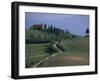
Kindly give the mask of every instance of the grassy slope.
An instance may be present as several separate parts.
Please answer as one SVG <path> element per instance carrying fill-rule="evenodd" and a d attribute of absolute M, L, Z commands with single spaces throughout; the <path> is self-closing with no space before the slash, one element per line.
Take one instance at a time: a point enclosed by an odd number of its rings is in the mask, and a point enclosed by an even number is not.
<path fill-rule="evenodd" d="M 47 46 L 48 44 L 49 43 L 45 44 L 26 44 L 26 48 L 25 46 L 26 50 L 26 53 L 25 51 L 26 55 L 26 67 L 31 67 L 38 62 L 43 59 L 47 57 L 49 55 L 45 53 L 46 44 Z"/>
<path fill-rule="evenodd" d="M 40 67 L 44 67 L 59 66 L 67 66 L 82 65 L 88 65 L 89 63 L 89 43 L 88 38 L 83 38 L 85 39 L 80 39 L 66 40 L 62 41 L 62 45 L 65 47 L 66 51 L 59 55 L 50 59 L 39 66 Z"/>

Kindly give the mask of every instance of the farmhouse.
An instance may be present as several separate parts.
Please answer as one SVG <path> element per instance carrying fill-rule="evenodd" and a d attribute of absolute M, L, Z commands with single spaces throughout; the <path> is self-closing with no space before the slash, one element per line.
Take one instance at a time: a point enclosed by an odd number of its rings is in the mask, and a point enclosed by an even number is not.
<path fill-rule="evenodd" d="M 32 24 L 32 29 L 37 30 L 41 30 L 45 27 L 44 26 L 43 24 L 34 24 L 33 26 Z"/>

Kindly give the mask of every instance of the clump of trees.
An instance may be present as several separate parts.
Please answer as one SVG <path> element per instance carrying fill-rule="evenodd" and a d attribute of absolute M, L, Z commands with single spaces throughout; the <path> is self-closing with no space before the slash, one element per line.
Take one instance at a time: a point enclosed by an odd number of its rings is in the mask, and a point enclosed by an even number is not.
<path fill-rule="evenodd" d="M 62 51 L 65 51 L 65 49 L 62 45 L 58 43 L 58 44 L 55 45 Z"/>
<path fill-rule="evenodd" d="M 59 51 L 59 50 L 52 46 L 54 45 L 51 43 L 46 47 L 45 53 L 46 52 L 51 55 L 51 54 L 56 53 Z"/>

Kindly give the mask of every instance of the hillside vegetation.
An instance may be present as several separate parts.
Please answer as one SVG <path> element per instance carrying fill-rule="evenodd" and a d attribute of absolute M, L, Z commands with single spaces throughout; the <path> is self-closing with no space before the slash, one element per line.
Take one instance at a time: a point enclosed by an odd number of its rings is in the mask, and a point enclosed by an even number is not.
<path fill-rule="evenodd" d="M 26 42 L 29 40 L 38 41 L 42 42 L 40 41 L 49 41 L 47 42 L 51 41 L 50 42 L 56 41 L 60 41 L 59 42 L 64 39 L 71 39 L 76 37 L 78 36 L 73 35 L 67 30 L 65 31 L 58 28 L 52 26 L 52 25 L 47 28 L 47 26 L 44 26 L 44 29 L 43 26 L 39 25 L 34 26 L 34 24 L 31 28 L 26 30 Z M 40 27 L 40 28 L 39 29 L 39 27 Z"/>

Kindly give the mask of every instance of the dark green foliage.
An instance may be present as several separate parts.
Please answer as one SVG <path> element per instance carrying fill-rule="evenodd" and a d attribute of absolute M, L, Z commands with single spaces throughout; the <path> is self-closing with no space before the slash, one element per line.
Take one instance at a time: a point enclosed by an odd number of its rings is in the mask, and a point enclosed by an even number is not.
<path fill-rule="evenodd" d="M 60 50 L 65 51 L 65 49 L 62 45 L 58 44 L 55 45 L 60 49 Z"/>
<path fill-rule="evenodd" d="M 54 47 L 53 46 L 51 43 L 50 45 L 48 45 L 45 51 L 46 52 L 49 54 L 52 54 L 58 52 L 58 51 L 59 50 Z"/>
<path fill-rule="evenodd" d="M 26 44 L 38 44 L 45 43 L 49 43 L 51 41 L 45 40 L 36 40 L 30 39 L 26 39 Z"/>
<path fill-rule="evenodd" d="M 85 37 L 89 37 L 89 28 L 86 29 L 86 33 Z"/>
<path fill-rule="evenodd" d="M 51 24 L 50 28 L 50 32 L 53 32 L 53 26 Z"/>
<path fill-rule="evenodd" d="M 87 27 L 86 32 L 86 34 L 89 34 L 89 29 Z"/>
<path fill-rule="evenodd" d="M 47 30 L 47 25 L 45 23 L 44 28 L 44 30 Z"/>

